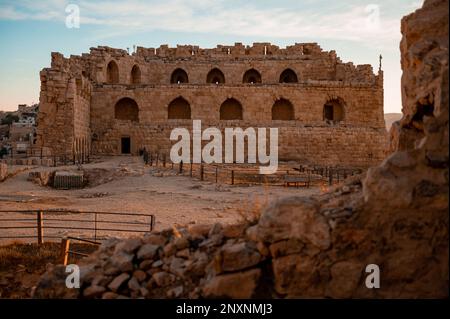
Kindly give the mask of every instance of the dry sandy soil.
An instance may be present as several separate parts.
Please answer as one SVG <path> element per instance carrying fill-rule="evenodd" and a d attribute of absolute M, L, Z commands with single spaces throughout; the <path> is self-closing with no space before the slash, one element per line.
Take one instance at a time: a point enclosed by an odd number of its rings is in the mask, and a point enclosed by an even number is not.
<path fill-rule="evenodd" d="M 30 171 L 43 170 L 55 170 L 55 168 L 33 168 L 19 173 L 0 184 L 0 210 L 57 209 L 65 209 L 87 211 L 98 211 L 120 213 L 141 213 L 154 214 L 156 218 L 156 229 L 164 229 L 172 226 L 189 224 L 234 223 L 245 215 L 261 209 L 267 202 L 286 196 L 302 194 L 308 196 L 322 192 L 319 187 L 303 188 L 287 188 L 280 186 L 239 186 L 200 180 L 186 176 L 180 176 L 173 170 L 146 166 L 140 157 L 122 156 L 118 157 L 102 157 L 94 163 L 83 165 L 83 169 L 91 172 L 90 183 L 99 185 L 75 190 L 57 190 L 50 187 L 44 187 L 27 180 Z M 0 230 L 0 236 L 25 235 L 35 234 L 35 230 L 4 230 Z M 148 221 L 148 218 L 129 216 L 125 217 L 114 216 L 111 220 L 130 221 Z M 0 219 L 11 218 L 35 217 L 35 215 L 27 216 L 21 213 L 0 213 Z M 69 233 L 63 229 L 52 233 L 58 237 L 79 234 Z M 64 226 L 75 225 L 75 222 L 64 222 Z M 58 170 L 77 168 L 76 167 L 58 167 Z M 5 240 L 0 239 L 0 243 L 4 244 Z M 115 236 L 119 234 L 101 234 Z M 36 225 L 31 220 L 28 224 Z M 121 233 L 124 237 L 130 234 Z"/>

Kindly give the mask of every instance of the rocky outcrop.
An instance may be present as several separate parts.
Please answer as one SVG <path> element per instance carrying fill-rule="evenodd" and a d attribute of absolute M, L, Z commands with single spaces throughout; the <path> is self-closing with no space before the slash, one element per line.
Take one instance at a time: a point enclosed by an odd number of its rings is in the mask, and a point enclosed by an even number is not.
<path fill-rule="evenodd" d="M 82 277 L 83 282 L 77 297 L 94 298 L 143 297 L 147 298 L 212 297 L 250 298 L 255 297 L 408 298 L 448 297 L 448 84 L 448 2 L 444 0 L 426 0 L 422 9 L 402 19 L 403 40 L 401 44 L 403 76 L 402 87 L 404 116 L 398 125 L 396 149 L 380 166 L 370 169 L 366 176 L 356 177 L 328 193 L 312 198 L 290 198 L 274 203 L 264 211 L 257 222 L 224 227 L 218 224 L 213 227 L 195 225 L 185 229 L 157 232 L 141 239 L 131 239 L 124 241 L 110 241 L 84 263 Z M 36 290 L 36 297 L 57 297 L 70 296 L 59 286 L 61 270 L 55 270 L 45 275 Z M 366 265 L 376 264 L 381 272 L 381 287 L 376 289 L 366 287 Z"/>
<path fill-rule="evenodd" d="M 53 180 L 55 175 L 55 171 L 34 171 L 29 173 L 28 178 L 27 180 L 37 184 L 40 186 L 52 186 L 53 184 Z"/>

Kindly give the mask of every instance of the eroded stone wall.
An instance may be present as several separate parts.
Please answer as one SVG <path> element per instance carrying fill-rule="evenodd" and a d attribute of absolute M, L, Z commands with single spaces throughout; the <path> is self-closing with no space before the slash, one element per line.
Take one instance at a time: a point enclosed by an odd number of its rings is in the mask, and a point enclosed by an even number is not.
<path fill-rule="evenodd" d="M 355 66 L 351 63 L 342 63 L 334 51 L 326 52 L 314 43 L 296 45 L 282 49 L 266 43 L 258 44 L 248 47 L 239 44 L 208 49 L 189 46 L 150 48 L 137 48 L 136 53 L 130 54 L 123 50 L 105 47 L 91 48 L 91 53 L 65 58 L 55 52 L 52 56 L 52 67 L 41 72 L 42 83 L 41 98 L 43 105 L 38 126 L 38 145 L 52 148 L 54 153 L 82 157 L 89 153 L 117 155 L 122 153 L 120 146 L 122 137 L 130 138 L 132 155 L 143 147 L 168 153 L 171 143 L 168 137 L 171 129 L 181 126 L 190 129 L 193 123 L 180 118 L 201 119 L 205 125 L 222 128 L 226 126 L 253 127 L 280 127 L 280 159 L 306 159 L 306 163 L 333 165 L 335 158 L 344 165 L 368 167 L 380 162 L 386 150 L 386 134 L 383 116 L 383 73 L 374 74 L 370 65 Z M 242 107 L 242 119 L 230 121 L 221 120 L 221 105 L 232 98 Z M 274 120 L 273 107 L 281 98 L 292 105 L 293 114 L 288 120 Z M 138 116 L 127 111 L 118 112 L 117 108 L 124 99 L 131 99 L 138 105 Z M 339 118 L 328 120 L 324 117 L 324 107 L 326 103 L 339 106 Z M 188 109 L 169 116 L 169 105 L 180 98 L 188 104 Z M 246 79 L 254 79 L 257 83 L 242 83 Z M 125 114 L 132 114 L 128 120 Z M 208 79 L 218 83 L 208 83 Z"/>

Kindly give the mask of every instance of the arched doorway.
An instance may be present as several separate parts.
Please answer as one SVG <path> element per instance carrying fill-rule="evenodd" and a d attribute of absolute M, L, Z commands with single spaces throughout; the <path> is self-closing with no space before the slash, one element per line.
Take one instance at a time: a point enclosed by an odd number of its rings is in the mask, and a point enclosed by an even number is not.
<path fill-rule="evenodd" d="M 140 69 L 138 65 L 134 65 L 131 72 L 131 84 L 140 84 L 141 82 L 141 73 Z"/>
<path fill-rule="evenodd" d="M 220 108 L 220 120 L 242 120 L 243 118 L 243 110 L 242 106 L 240 102 L 233 98 L 230 98 L 223 102 Z"/>
<path fill-rule="evenodd" d="M 262 81 L 261 75 L 258 71 L 254 69 L 249 69 L 251 70 L 246 71 L 243 77 L 243 83 L 251 83 L 249 84 L 261 83 Z"/>
<path fill-rule="evenodd" d="M 189 102 L 184 99 L 185 98 L 179 97 L 174 100 L 168 105 L 168 119 L 191 119 L 191 110 Z"/>
<path fill-rule="evenodd" d="M 279 81 L 281 83 L 296 83 L 298 82 L 298 78 L 296 73 L 291 69 L 286 69 L 281 73 Z"/>
<path fill-rule="evenodd" d="M 207 83 L 220 84 L 226 83 L 225 82 L 225 77 L 223 73 L 220 69 L 216 68 L 214 68 L 208 73 L 207 78 Z"/>
<path fill-rule="evenodd" d="M 272 120 L 282 120 L 286 121 L 291 120 L 295 120 L 294 108 L 292 104 L 289 100 L 283 98 L 278 100 L 273 104 L 272 109 Z"/>
<path fill-rule="evenodd" d="M 110 61 L 107 66 L 107 73 L 106 80 L 107 78 L 107 83 L 112 84 L 120 83 L 119 82 L 119 72 L 117 64 L 115 61 Z"/>
<path fill-rule="evenodd" d="M 114 111 L 115 117 L 115 119 L 119 120 L 123 120 L 135 122 L 139 122 L 139 108 L 135 100 L 126 97 L 119 100 L 115 105 Z"/>
<path fill-rule="evenodd" d="M 171 79 L 171 83 L 174 84 L 178 84 L 189 83 L 188 75 L 187 74 L 183 69 L 179 68 L 172 72 Z"/>

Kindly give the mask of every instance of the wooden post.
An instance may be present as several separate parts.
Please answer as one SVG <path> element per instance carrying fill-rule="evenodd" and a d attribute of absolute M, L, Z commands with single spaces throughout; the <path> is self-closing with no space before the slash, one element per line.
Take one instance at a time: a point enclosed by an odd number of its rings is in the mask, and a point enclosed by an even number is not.
<path fill-rule="evenodd" d="M 179 166 L 179 174 L 182 174 L 183 172 L 183 161 L 180 161 Z"/>
<path fill-rule="evenodd" d="M 166 154 L 164 154 L 163 157 L 163 166 L 165 169 L 166 165 Z"/>
<path fill-rule="evenodd" d="M 308 175 L 307 189 L 308 188 L 310 187 L 311 179 L 311 173 L 309 170 Z"/>
<path fill-rule="evenodd" d="M 174 163 L 172 161 L 171 166 L 172 171 L 174 167 Z"/>
<path fill-rule="evenodd" d="M 42 211 L 38 211 L 37 214 L 37 233 L 38 245 L 42 245 L 44 241 L 44 237 L 43 222 L 43 213 Z"/>
<path fill-rule="evenodd" d="M 61 258 L 61 262 L 64 266 L 67 265 L 68 261 L 68 257 L 70 244 L 70 239 L 66 238 L 68 237 L 63 237 L 61 242 L 60 253 Z"/>
<path fill-rule="evenodd" d="M 333 171 L 330 167 L 328 171 L 329 179 L 329 185 L 331 186 L 333 182 Z"/>
<path fill-rule="evenodd" d="M 158 152 L 156 155 L 155 166 L 157 167 L 158 166 L 159 154 Z"/>
<path fill-rule="evenodd" d="M 190 166 L 190 177 L 194 176 L 193 175 L 193 164 L 191 161 Z"/>
<path fill-rule="evenodd" d="M 232 170 L 231 173 L 231 185 L 234 185 L 234 170 Z"/>
<path fill-rule="evenodd" d="M 204 168 L 202 162 L 200 165 L 200 180 L 203 181 L 204 179 Z"/>
<path fill-rule="evenodd" d="M 216 164 L 215 171 L 215 182 L 217 185 L 218 181 L 218 167 Z"/>
<path fill-rule="evenodd" d="M 94 240 L 97 241 L 97 214 L 95 211 L 94 216 Z"/>

